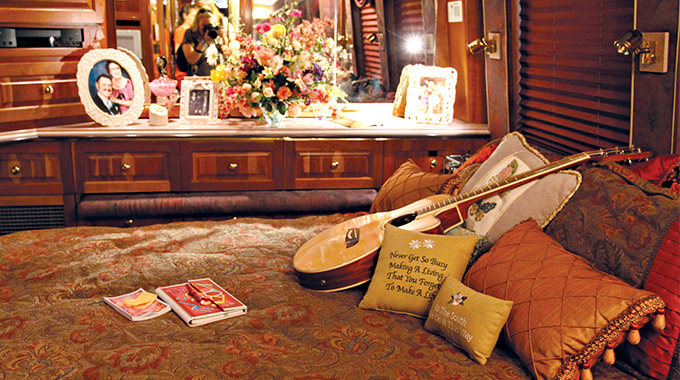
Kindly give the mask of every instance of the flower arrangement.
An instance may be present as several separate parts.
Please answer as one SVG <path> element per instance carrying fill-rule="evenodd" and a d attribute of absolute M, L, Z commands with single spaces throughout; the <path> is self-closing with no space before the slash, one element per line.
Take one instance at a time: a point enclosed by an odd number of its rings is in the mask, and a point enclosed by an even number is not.
<path fill-rule="evenodd" d="M 303 108 L 313 103 L 325 103 L 345 98 L 345 93 L 333 83 L 333 74 L 338 75 L 339 70 L 336 57 L 343 55 L 343 49 L 335 44 L 334 39 L 326 38 L 325 30 L 332 22 L 318 19 L 309 20 L 300 20 L 301 12 L 293 6 L 286 7 L 274 17 L 273 24 L 268 23 L 260 24 L 255 27 L 259 38 L 256 40 L 240 32 L 229 45 L 219 45 L 219 64 L 211 73 L 212 80 L 221 84 L 218 90 L 219 118 L 227 118 L 232 111 L 237 110 L 246 117 L 251 117 L 276 111 L 282 115 L 297 116 Z"/>

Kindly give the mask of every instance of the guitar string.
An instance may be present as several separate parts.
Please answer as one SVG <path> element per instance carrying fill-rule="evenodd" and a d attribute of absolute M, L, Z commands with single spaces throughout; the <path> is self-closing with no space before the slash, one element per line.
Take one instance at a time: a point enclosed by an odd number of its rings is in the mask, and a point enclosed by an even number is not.
<path fill-rule="evenodd" d="M 500 182 L 496 182 L 481 188 L 475 189 L 467 192 L 424 207 L 415 211 L 415 215 L 420 215 L 449 205 L 490 191 L 502 186 L 515 183 L 531 176 L 539 176 L 547 172 L 549 173 L 561 168 L 570 166 L 574 163 L 585 161 L 596 155 L 605 156 L 611 153 L 624 153 L 625 150 L 632 149 L 632 147 L 626 148 L 617 148 L 603 149 L 591 152 L 584 152 L 573 155 L 554 162 L 543 167 L 532 170 L 506 178 Z"/>

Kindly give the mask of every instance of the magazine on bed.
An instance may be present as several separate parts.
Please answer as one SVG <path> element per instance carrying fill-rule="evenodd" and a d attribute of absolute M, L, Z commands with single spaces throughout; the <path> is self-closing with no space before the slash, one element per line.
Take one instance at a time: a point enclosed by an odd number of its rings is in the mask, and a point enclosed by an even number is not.
<path fill-rule="evenodd" d="M 138 321 L 147 320 L 161 315 L 171 310 L 169 305 L 157 299 L 156 294 L 148 292 L 141 288 L 135 291 L 130 293 L 114 297 L 104 297 L 105 303 L 109 304 L 112 308 L 132 321 Z"/>
<path fill-rule="evenodd" d="M 210 279 L 205 277 L 204 279 L 190 280 L 186 283 L 162 287 L 156 289 L 156 294 L 169 304 L 176 313 L 191 327 L 202 325 L 224 319 L 242 315 L 247 313 L 247 307 L 241 302 Z"/>

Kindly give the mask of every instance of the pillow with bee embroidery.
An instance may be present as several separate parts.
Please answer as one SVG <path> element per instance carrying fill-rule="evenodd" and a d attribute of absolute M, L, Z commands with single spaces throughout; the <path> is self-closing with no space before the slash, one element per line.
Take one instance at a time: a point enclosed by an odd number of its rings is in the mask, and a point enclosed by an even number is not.
<path fill-rule="evenodd" d="M 443 283 L 431 307 L 425 327 L 428 331 L 444 336 L 450 343 L 466 351 L 476 362 L 484 365 L 494 349 L 502 329 L 510 313 L 513 303 L 514 302 L 500 299 L 480 293 L 464 285 L 457 278 L 449 277 Z"/>
<path fill-rule="evenodd" d="M 362 308 L 388 311 L 426 318 L 432 302 L 445 278 L 451 276 L 461 280 L 477 240 L 476 236 L 455 236 L 426 234 L 399 228 L 387 223 L 382 245 L 378 258 L 375 271 L 366 293 L 358 306 Z"/>
<path fill-rule="evenodd" d="M 464 227 L 487 238 L 487 244 L 483 250 L 487 251 L 503 234 L 522 221 L 531 218 L 537 221 L 542 228 L 552 220 L 577 190 L 581 182 L 581 174 L 571 170 L 562 170 L 495 195 L 491 195 L 472 204 L 469 208 Z M 497 183 L 501 183 L 513 176 L 546 166 L 551 162 L 530 146 L 519 132 L 514 132 L 505 136 L 494 151 L 462 188 L 460 195 Z"/>

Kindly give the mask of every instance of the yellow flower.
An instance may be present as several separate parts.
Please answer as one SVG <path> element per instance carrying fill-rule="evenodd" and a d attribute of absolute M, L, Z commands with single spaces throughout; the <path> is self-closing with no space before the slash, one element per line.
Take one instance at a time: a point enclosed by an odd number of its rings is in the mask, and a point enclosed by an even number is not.
<path fill-rule="evenodd" d="M 284 26 L 280 24 L 276 24 L 274 25 L 273 25 L 270 32 L 273 37 L 277 38 L 281 38 L 285 36 L 286 30 L 285 26 Z"/>
<path fill-rule="evenodd" d="M 214 68 L 216 69 L 211 70 L 210 75 L 212 81 L 217 82 L 225 80 L 225 66 L 221 64 Z"/>

